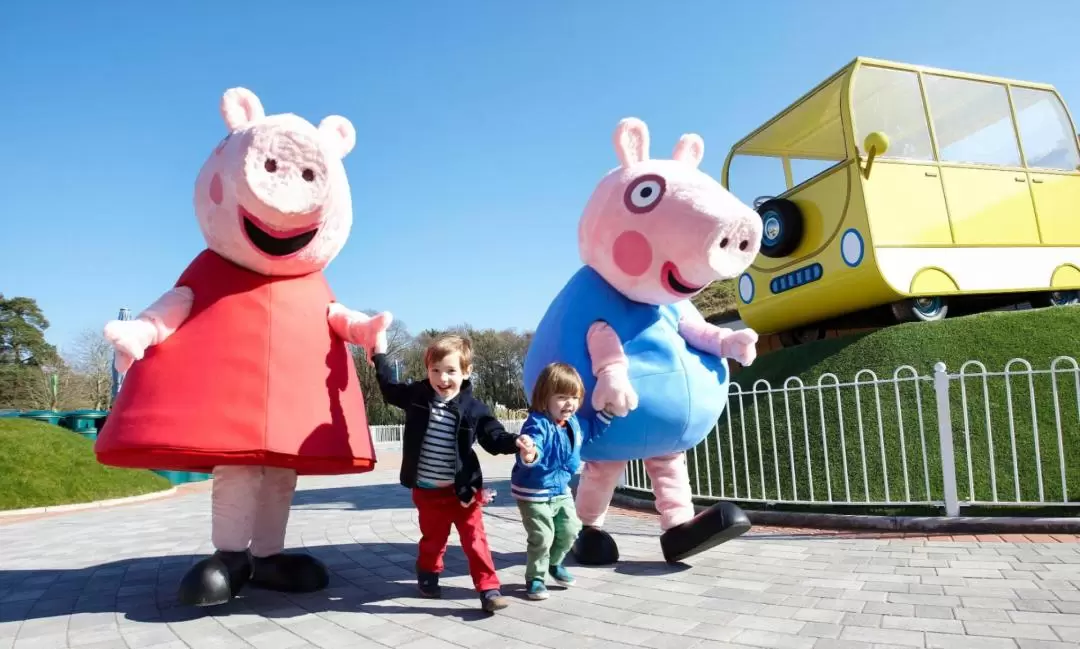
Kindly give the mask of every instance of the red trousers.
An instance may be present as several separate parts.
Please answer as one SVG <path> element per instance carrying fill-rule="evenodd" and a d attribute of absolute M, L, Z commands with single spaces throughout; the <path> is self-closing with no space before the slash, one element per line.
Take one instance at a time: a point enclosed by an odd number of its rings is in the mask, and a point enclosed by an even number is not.
<path fill-rule="evenodd" d="M 463 508 L 452 487 L 439 489 L 413 489 L 412 496 L 419 514 L 419 524 L 422 536 L 419 545 L 417 571 L 440 574 L 444 568 L 443 560 L 452 526 L 456 527 L 467 559 L 475 588 L 479 591 L 498 589 L 500 585 L 494 566 L 483 523 L 481 506 L 475 502 Z"/>

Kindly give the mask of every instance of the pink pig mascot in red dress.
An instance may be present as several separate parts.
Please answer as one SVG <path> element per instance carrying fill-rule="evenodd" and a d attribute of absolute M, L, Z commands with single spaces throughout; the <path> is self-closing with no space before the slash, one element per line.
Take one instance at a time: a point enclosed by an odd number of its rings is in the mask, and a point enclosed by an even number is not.
<path fill-rule="evenodd" d="M 195 209 L 207 246 L 184 271 L 174 287 L 132 321 L 112 321 L 104 332 L 117 351 L 117 370 L 128 374 L 95 448 L 99 461 L 112 466 L 213 472 L 211 537 L 216 553 L 194 565 L 181 581 L 178 600 L 187 605 L 206 606 L 227 603 L 246 584 L 285 592 L 310 592 L 326 587 L 328 569 L 312 555 L 283 553 L 289 512 L 298 474 L 364 473 L 374 468 L 375 455 L 357 374 L 346 341 L 369 349 L 392 318 L 386 312 L 370 318 L 337 304 L 322 272 L 345 244 L 353 222 L 350 190 L 342 160 L 356 144 L 353 125 L 341 116 L 328 116 L 316 127 L 294 114 L 265 115 L 260 99 L 243 87 L 225 92 L 220 109 L 229 132 L 205 162 L 196 182 Z"/>

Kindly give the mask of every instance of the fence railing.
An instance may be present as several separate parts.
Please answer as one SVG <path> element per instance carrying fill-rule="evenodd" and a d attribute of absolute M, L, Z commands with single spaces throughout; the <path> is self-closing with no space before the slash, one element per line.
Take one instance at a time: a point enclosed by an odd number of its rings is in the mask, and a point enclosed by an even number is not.
<path fill-rule="evenodd" d="M 890 377 L 880 378 L 871 370 L 861 370 L 848 382 L 829 372 L 810 385 L 793 376 L 778 387 L 759 379 L 748 389 L 733 382 L 726 411 L 710 435 L 686 455 L 691 482 L 695 496 L 767 503 L 882 506 L 924 505 L 943 506 L 948 516 L 958 516 L 960 506 L 1031 506 L 1080 504 L 1080 365 L 1074 357 L 1054 358 L 1046 369 L 1035 369 L 1026 359 L 1011 359 L 1001 371 L 990 371 L 979 361 L 967 361 L 954 373 L 938 362 L 929 376 L 908 365 L 897 368 Z M 652 490 L 643 461 L 629 462 L 623 484 L 630 489 Z"/>

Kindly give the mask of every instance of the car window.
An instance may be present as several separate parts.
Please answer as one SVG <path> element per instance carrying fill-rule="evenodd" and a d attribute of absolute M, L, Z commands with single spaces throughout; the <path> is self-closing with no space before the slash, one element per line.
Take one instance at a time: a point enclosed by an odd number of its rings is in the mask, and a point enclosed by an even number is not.
<path fill-rule="evenodd" d="M 933 161 L 933 151 L 917 74 L 913 72 L 865 65 L 858 69 L 853 89 L 852 105 L 854 114 L 856 144 L 861 148 L 867 135 L 875 131 L 883 133 L 889 138 L 889 148 L 882 157 L 922 161 Z"/>
<path fill-rule="evenodd" d="M 1000 84 L 925 73 L 924 79 L 940 160 L 947 162 L 1019 167 L 1021 163 L 1006 87 Z"/>
<path fill-rule="evenodd" d="M 1047 90 L 1017 87 L 1011 89 L 1026 164 L 1029 168 L 1076 171 L 1080 168 L 1080 153 L 1077 146 L 1077 140 L 1063 104 L 1056 94 Z"/>

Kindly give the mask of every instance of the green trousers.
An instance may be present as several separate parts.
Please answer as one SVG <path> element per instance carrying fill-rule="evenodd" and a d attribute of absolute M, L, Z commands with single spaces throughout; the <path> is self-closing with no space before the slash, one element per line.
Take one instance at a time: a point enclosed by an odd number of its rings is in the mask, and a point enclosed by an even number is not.
<path fill-rule="evenodd" d="M 571 495 L 567 494 L 542 502 L 518 500 L 517 503 L 527 535 L 527 552 L 526 583 L 536 579 L 545 580 L 549 566 L 561 564 L 570 550 L 581 528 L 581 523 L 576 514 L 575 505 Z"/>

